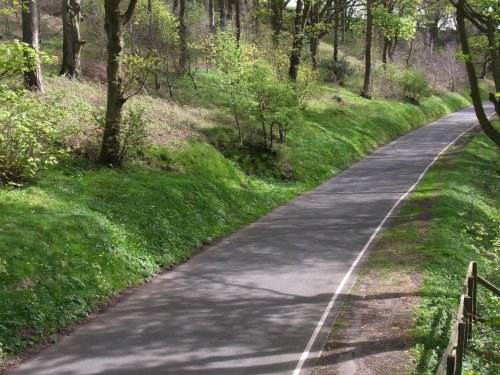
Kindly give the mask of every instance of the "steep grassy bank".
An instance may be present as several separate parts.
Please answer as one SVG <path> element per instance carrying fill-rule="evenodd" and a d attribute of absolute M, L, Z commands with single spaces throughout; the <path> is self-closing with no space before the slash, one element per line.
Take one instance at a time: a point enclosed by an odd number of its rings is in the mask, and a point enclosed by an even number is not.
<path fill-rule="evenodd" d="M 340 91 L 325 87 L 306 112 L 303 124 L 291 130 L 288 143 L 280 148 L 280 161 L 293 178 L 283 180 L 261 170 L 252 175 L 244 174 L 245 162 L 226 159 L 200 135 L 185 139 L 179 137 L 173 145 L 146 150 L 149 156 L 156 155 L 163 170 L 135 163 L 120 170 L 99 169 L 84 161 L 69 160 L 45 173 L 36 183 L 22 189 L 0 190 L 0 317 L 0 348 L 4 354 L 11 355 L 39 341 L 56 339 L 56 334 L 80 319 L 125 287 L 146 280 L 159 271 L 186 260 L 201 245 L 233 231 L 278 205 L 354 163 L 382 143 L 466 104 L 463 98 L 451 95 L 426 99 L 421 106 L 382 101 L 365 101 L 348 92 L 341 92 L 347 104 L 340 106 L 330 97 Z M 95 86 L 85 90 L 85 83 L 79 83 L 81 91 L 73 90 L 68 95 L 78 95 L 78 108 L 99 105 L 100 88 Z M 169 113 L 174 107 L 161 100 L 143 96 L 136 100 L 151 109 L 149 115 L 162 110 Z M 217 118 L 224 115 L 224 111 L 202 112 L 213 117 L 212 126 L 218 126 Z M 179 109 L 179 113 L 191 113 L 195 110 L 187 104 Z M 154 125 L 160 130 L 172 124 L 162 124 L 162 118 Z M 191 121 L 185 129 L 193 128 Z"/>

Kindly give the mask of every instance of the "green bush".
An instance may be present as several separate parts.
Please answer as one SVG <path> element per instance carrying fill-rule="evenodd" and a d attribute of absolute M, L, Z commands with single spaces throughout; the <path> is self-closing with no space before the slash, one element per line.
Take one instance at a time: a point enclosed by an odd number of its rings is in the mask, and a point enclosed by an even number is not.
<path fill-rule="evenodd" d="M 49 165 L 57 163 L 58 158 L 65 154 L 67 150 L 63 147 L 62 136 L 55 130 L 55 126 L 60 118 L 55 111 L 50 109 L 50 104 L 44 104 L 37 100 L 27 97 L 23 94 L 0 89 L 0 185 L 9 184 L 18 184 L 37 175 L 35 174 Z"/>
<path fill-rule="evenodd" d="M 305 107 L 314 90 L 317 79 L 316 74 L 312 69 L 302 68 L 297 81 L 292 83 L 287 76 L 283 77 L 281 67 L 283 55 L 278 51 L 267 56 L 259 56 L 255 45 L 237 41 L 233 29 L 220 30 L 206 39 L 203 47 L 210 61 L 221 74 L 220 84 L 228 95 L 230 111 L 236 125 L 238 142 L 240 151 L 246 147 L 263 149 L 267 152 L 272 152 L 276 137 L 281 143 L 285 142 L 288 131 L 300 116 L 300 109 Z M 255 134 L 260 134 L 262 141 L 257 144 L 252 140 Z"/>
<path fill-rule="evenodd" d="M 402 72 L 399 66 L 395 64 L 386 63 L 388 64 L 383 64 L 377 67 L 374 75 L 377 94 L 381 97 L 387 98 L 394 97 L 400 97 L 401 95 L 402 87 L 401 83 L 402 77 Z"/>
<path fill-rule="evenodd" d="M 11 41 L 0 41 L 0 81 L 8 81 L 13 78 L 21 77 L 23 71 L 29 71 L 35 68 L 40 62 L 49 63 L 55 61 L 55 57 L 49 55 L 43 52 L 33 49 L 27 44 L 17 40 Z"/>
<path fill-rule="evenodd" d="M 344 58 L 339 59 L 341 60 L 335 61 L 331 60 L 327 60 L 321 61 L 320 65 L 325 81 L 329 82 L 333 82 L 337 83 L 342 86 L 346 83 L 346 80 L 353 76 L 355 72 L 354 68 L 348 60 Z"/>
<path fill-rule="evenodd" d="M 404 97 L 414 102 L 418 103 L 420 98 L 427 97 L 431 95 L 431 90 L 428 83 L 423 74 L 410 69 L 406 69 L 403 73 L 401 77 L 401 85 L 403 92 Z"/>
<path fill-rule="evenodd" d="M 305 110 L 308 104 L 314 96 L 315 94 L 319 93 L 320 89 L 318 85 L 320 81 L 320 73 L 316 70 L 309 66 L 304 66 L 299 70 L 297 80 L 294 84 L 294 89 L 297 97 L 299 109 Z M 284 79 L 280 79 L 280 81 L 288 80 L 288 76 Z"/>
<path fill-rule="evenodd" d="M 258 123 L 260 123 L 264 146 L 265 150 L 272 151 L 277 131 L 280 142 L 285 142 L 287 133 L 300 116 L 299 105 L 300 107 L 300 95 L 298 95 L 296 87 L 290 82 L 286 81 L 282 82 L 275 75 L 270 66 L 263 64 L 255 64 L 248 72 L 245 78 L 248 82 L 248 92 L 256 104 L 254 107 Z"/>
<path fill-rule="evenodd" d="M 121 165 L 133 154 L 140 150 L 144 144 L 146 137 L 146 128 L 147 120 L 144 116 L 145 109 L 140 106 L 134 106 L 125 109 L 120 130 L 120 135 L 119 164 Z M 100 128 L 103 130 L 105 123 L 105 115 L 102 113 L 96 116 L 96 120 Z M 98 156 L 97 151 L 88 155 Z M 95 148 L 99 147 L 100 143 L 93 146 Z M 98 141 L 100 142 L 101 138 L 99 134 Z"/>

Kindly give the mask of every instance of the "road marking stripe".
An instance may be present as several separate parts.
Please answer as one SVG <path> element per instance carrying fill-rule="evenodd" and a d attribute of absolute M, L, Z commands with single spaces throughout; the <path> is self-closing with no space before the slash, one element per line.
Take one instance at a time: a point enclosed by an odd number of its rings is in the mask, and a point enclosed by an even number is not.
<path fill-rule="evenodd" d="M 306 360 L 309 356 L 312 347 L 316 340 L 318 335 L 324 324 L 338 296 L 351 275 L 353 271 L 387 220 L 392 214 L 397 207 L 416 187 L 430 168 L 445 151 L 466 133 L 476 126 L 478 124 L 476 123 L 462 133 L 451 142 L 442 150 L 437 155 L 424 170 L 417 180 L 407 191 L 404 195 L 400 197 L 396 203 L 395 203 L 376 229 L 357 257 L 344 277 L 331 299 L 315 329 L 292 375 L 299 375 Z"/>

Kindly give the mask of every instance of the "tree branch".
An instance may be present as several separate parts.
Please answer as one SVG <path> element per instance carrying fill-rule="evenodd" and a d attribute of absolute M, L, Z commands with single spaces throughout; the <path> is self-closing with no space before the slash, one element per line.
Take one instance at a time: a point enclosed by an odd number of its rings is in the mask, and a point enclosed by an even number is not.
<path fill-rule="evenodd" d="M 125 102 L 126 101 L 132 97 L 138 94 L 139 94 L 140 91 L 142 91 L 146 84 L 146 83 L 148 76 L 147 74 L 142 81 L 140 85 L 136 91 L 132 93 L 127 96 L 124 97 Z"/>
<path fill-rule="evenodd" d="M 126 11 L 123 16 L 124 24 L 127 24 L 130 20 L 131 19 L 135 9 L 137 2 L 137 0 L 130 0 L 128 7 Z"/>

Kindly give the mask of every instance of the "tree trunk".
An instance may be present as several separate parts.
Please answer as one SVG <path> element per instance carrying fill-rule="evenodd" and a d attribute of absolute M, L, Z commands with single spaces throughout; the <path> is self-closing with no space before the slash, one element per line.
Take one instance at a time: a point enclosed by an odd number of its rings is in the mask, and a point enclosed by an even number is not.
<path fill-rule="evenodd" d="M 63 57 L 61 69 L 59 74 L 77 78 L 81 74 L 80 52 L 81 48 L 85 43 L 81 38 L 80 29 L 81 13 L 80 0 L 62 0 L 63 41 Z"/>
<path fill-rule="evenodd" d="M 294 34 L 291 54 L 290 59 L 289 76 L 292 81 L 296 81 L 297 79 L 300 62 L 301 55 L 303 44 L 302 28 L 302 24 L 303 0 L 296 0 L 296 6 L 294 22 Z"/>
<path fill-rule="evenodd" d="M 319 60 L 318 51 L 320 37 L 318 33 L 314 33 L 316 34 L 310 35 L 309 42 L 309 48 L 311 56 L 313 70 L 317 68 L 319 64 Z M 308 19 L 307 23 L 310 28 L 314 29 L 319 22 L 319 3 L 313 3 L 311 6 L 311 13 Z"/>
<path fill-rule="evenodd" d="M 232 22 L 233 18 L 233 1 L 235 0 L 227 0 L 227 4 L 226 19 L 227 21 Z"/>
<path fill-rule="evenodd" d="M 396 34 L 393 41 L 392 39 L 389 45 L 388 54 L 389 62 L 393 63 L 394 61 L 394 55 L 398 42 L 398 36 L 396 32 Z"/>
<path fill-rule="evenodd" d="M 345 2 L 344 2 L 342 6 L 341 21 L 341 41 L 343 45 L 345 42 L 346 27 L 347 23 L 346 16 L 347 18 L 347 8 Z"/>
<path fill-rule="evenodd" d="M 339 39 L 340 17 L 340 3 L 339 5 L 340 0 L 335 0 L 334 7 L 334 23 L 333 44 L 333 61 L 336 62 L 338 61 Z"/>
<path fill-rule="evenodd" d="M 23 0 L 22 3 L 23 7 L 22 12 L 22 26 L 23 42 L 28 44 L 32 49 L 39 50 L 39 27 L 37 6 L 38 2 L 34 0 Z M 38 61 L 31 71 L 24 71 L 24 82 L 27 88 L 31 90 L 43 92 L 43 88 L 40 65 Z"/>
<path fill-rule="evenodd" d="M 255 36 L 258 36 L 260 27 L 259 22 L 259 18 L 260 17 L 257 16 L 253 17 L 253 24 L 254 32 Z M 256 12 L 257 15 L 260 10 L 260 4 L 259 0 L 253 0 L 253 11 Z"/>
<path fill-rule="evenodd" d="M 107 103 L 105 124 L 102 143 L 99 158 L 99 162 L 107 165 L 119 166 L 121 162 L 120 153 L 120 129 L 122 122 L 122 112 L 123 106 L 127 100 L 124 96 L 123 89 L 123 79 L 121 75 L 121 65 L 120 54 L 123 50 L 124 44 L 124 34 L 125 26 L 130 20 L 137 4 L 137 0 L 130 0 L 126 12 L 122 14 L 120 11 L 120 4 L 121 0 L 105 0 L 105 29 L 107 36 L 107 80 L 108 84 L 107 95 Z"/>
<path fill-rule="evenodd" d="M 500 134 L 492 125 L 485 113 L 482 103 L 476 74 L 473 63 L 469 57 L 465 62 L 467 72 L 471 91 L 471 96 L 473 104 L 480 126 L 488 137 L 500 148 Z M 464 0 L 461 0 L 456 6 L 457 12 L 457 29 L 459 34 L 462 50 L 464 56 L 471 56 L 471 54 L 467 37 L 467 31 L 465 21 Z"/>
<path fill-rule="evenodd" d="M 214 0 L 209 0 L 208 5 L 209 26 L 209 29 L 211 33 L 215 32 L 215 21 L 214 4 Z"/>
<path fill-rule="evenodd" d="M 9 15 L 7 14 L 4 15 L 5 21 L 5 31 L 7 39 L 9 39 L 11 35 L 10 28 L 10 26 Z"/>
<path fill-rule="evenodd" d="M 237 40 L 238 46 L 240 41 L 241 35 L 241 24 L 240 1 L 242 0 L 233 0 L 234 2 L 235 10 L 234 8 L 235 14 L 235 18 L 236 38 Z"/>
<path fill-rule="evenodd" d="M 153 0 L 148 0 L 147 4 L 148 12 L 151 13 L 152 13 L 153 9 Z"/>
<path fill-rule="evenodd" d="M 482 63 L 482 68 L 479 79 L 483 80 L 485 79 L 488 72 L 488 59 L 489 55 L 487 54 L 486 54 L 484 59 Z"/>
<path fill-rule="evenodd" d="M 283 19 L 283 15 L 282 0 L 270 0 L 271 12 L 271 24 L 273 31 L 273 39 L 275 43 L 277 43 L 282 30 Z"/>
<path fill-rule="evenodd" d="M 365 59 L 365 69 L 363 90 L 362 91 L 361 96 L 371 100 L 371 86 L 372 50 L 372 44 L 373 22 L 373 0 L 367 0 L 367 21 L 366 36 Z"/>
<path fill-rule="evenodd" d="M 317 36 L 312 36 L 309 40 L 309 48 L 311 56 L 312 65 L 313 69 L 317 69 L 319 62 L 318 50 L 319 48 L 319 37 Z"/>
<path fill-rule="evenodd" d="M 382 60 L 383 64 L 387 64 L 388 62 L 388 54 L 390 47 L 390 40 L 386 37 L 384 37 L 383 52 Z"/>
<path fill-rule="evenodd" d="M 180 0 L 173 0 L 172 11 L 172 12 L 174 15 L 178 15 L 179 1 Z"/>
<path fill-rule="evenodd" d="M 498 38 L 496 34 L 498 30 L 491 19 L 488 23 L 488 31 L 487 35 L 490 58 L 491 58 L 490 67 L 492 73 L 493 79 L 495 86 L 495 92 L 498 93 L 500 92 L 500 46 L 498 42 Z M 490 92 L 489 97 L 490 101 L 494 104 L 495 110 L 498 116 L 500 117 L 500 98 L 496 96 L 494 92 Z"/>
<path fill-rule="evenodd" d="M 414 39 L 412 39 L 410 43 L 410 47 L 408 51 L 408 53 L 405 64 L 407 69 L 410 67 L 410 61 L 413 51 L 414 43 Z"/>
<path fill-rule="evenodd" d="M 186 0 L 179 0 L 179 13 L 178 17 L 179 21 L 178 31 L 179 37 L 179 47 L 180 51 L 178 68 L 176 73 L 179 75 L 183 74 L 187 66 L 188 59 L 187 40 L 187 27 L 185 23 L 185 12 Z"/>
<path fill-rule="evenodd" d="M 439 12 L 436 12 L 432 21 L 428 28 L 429 30 L 429 45 L 439 44 L 439 23 L 441 20 L 441 16 Z"/>
<path fill-rule="evenodd" d="M 489 25 L 487 37 L 488 39 L 488 49 L 490 56 L 491 61 L 490 64 L 490 69 L 492 74 L 496 92 L 500 92 L 500 47 L 498 43 L 498 39 L 497 30 L 494 25 Z"/>
<path fill-rule="evenodd" d="M 225 17 L 224 4 L 225 4 L 224 0 L 219 0 L 219 18 L 220 28 L 223 29 L 225 28 Z"/>

